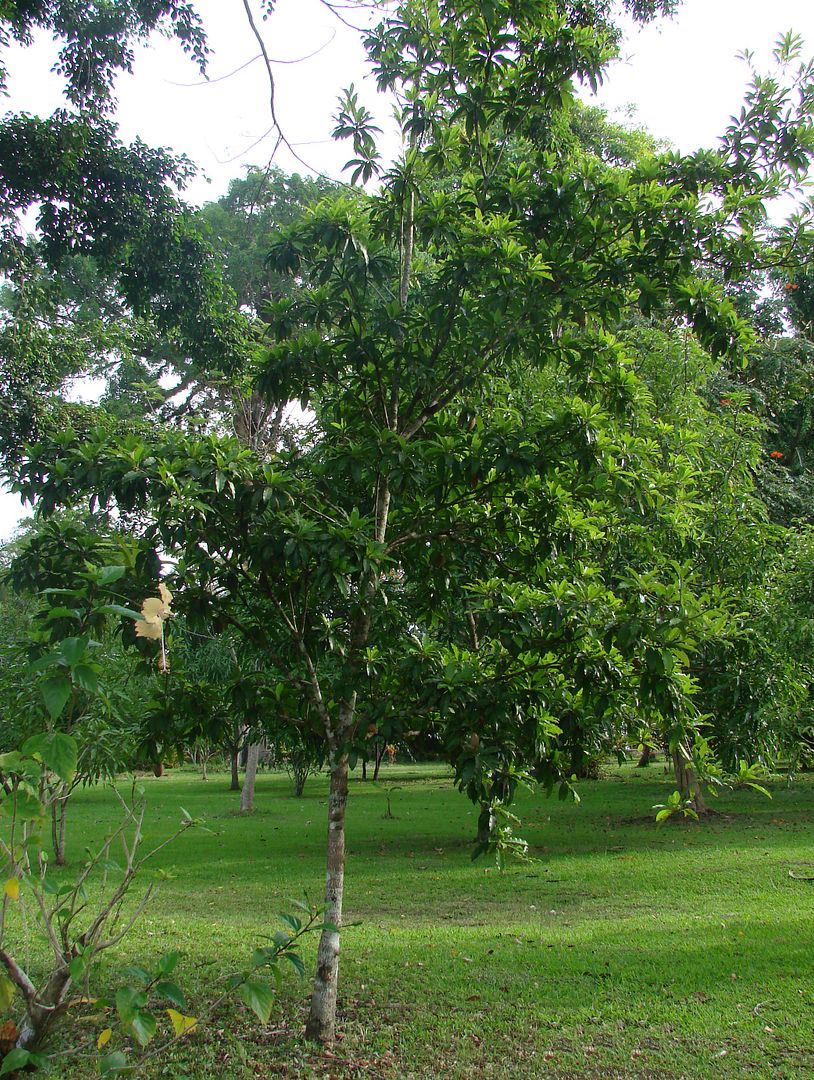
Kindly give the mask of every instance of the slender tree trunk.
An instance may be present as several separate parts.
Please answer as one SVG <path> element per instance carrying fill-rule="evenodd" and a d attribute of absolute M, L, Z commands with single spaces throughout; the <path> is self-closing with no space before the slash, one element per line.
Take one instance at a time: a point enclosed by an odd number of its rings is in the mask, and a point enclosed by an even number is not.
<path fill-rule="evenodd" d="M 241 812 L 249 812 L 253 810 L 256 774 L 261 747 L 261 743 L 252 743 L 248 749 L 243 788 L 241 794 Z"/>
<path fill-rule="evenodd" d="M 306 1028 L 306 1038 L 324 1044 L 330 1043 L 334 1040 L 342 910 L 344 879 L 345 845 L 345 818 L 348 790 L 348 757 L 344 754 L 335 759 L 331 769 L 329 793 L 325 921 L 333 925 L 322 932 L 318 948 L 317 965 L 309 1017 Z"/>
<path fill-rule="evenodd" d="M 51 803 L 51 822 L 52 844 L 56 865 L 65 866 L 65 844 L 67 801 L 67 796 L 60 795 L 54 797 Z"/>
<path fill-rule="evenodd" d="M 236 746 L 230 753 L 231 773 L 231 780 L 230 791 L 239 791 L 241 786 L 239 776 L 239 767 L 238 760 L 239 750 Z"/>
<path fill-rule="evenodd" d="M 203 755 L 201 759 L 201 776 L 202 780 L 207 781 L 208 779 L 207 767 L 208 765 L 208 756 Z"/>
<path fill-rule="evenodd" d="M 377 744 L 375 748 L 374 767 L 373 781 L 376 782 L 378 779 L 381 766 L 385 751 L 385 744 L 383 741 L 380 746 Z"/>
<path fill-rule="evenodd" d="M 488 844 L 492 838 L 496 823 L 496 818 L 492 807 L 488 804 L 482 804 L 481 810 L 479 815 L 476 841 L 479 844 Z"/>
<path fill-rule="evenodd" d="M 672 753 L 672 758 L 677 784 L 683 799 L 688 801 L 694 811 L 700 815 L 707 813 L 707 808 L 701 786 L 693 766 L 692 757 L 689 747 L 682 742 Z"/>
<path fill-rule="evenodd" d="M 53 798 L 51 804 L 51 826 L 52 848 L 55 858 L 58 864 L 58 853 L 59 849 L 58 834 L 58 807 L 59 803 L 57 798 Z"/>
<path fill-rule="evenodd" d="M 57 855 L 57 865 L 61 866 L 65 866 L 66 823 L 68 803 L 67 795 L 60 800 L 60 810 L 59 833 Z"/>

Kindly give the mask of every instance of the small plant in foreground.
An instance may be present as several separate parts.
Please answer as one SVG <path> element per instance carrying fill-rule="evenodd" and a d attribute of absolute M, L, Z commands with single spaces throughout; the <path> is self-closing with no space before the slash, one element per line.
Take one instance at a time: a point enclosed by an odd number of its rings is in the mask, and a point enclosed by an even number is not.
<path fill-rule="evenodd" d="M 129 800 L 113 788 L 121 807 L 121 820 L 87 859 L 73 882 L 54 882 L 42 844 L 43 824 L 46 815 L 50 772 L 69 784 L 76 770 L 77 745 L 69 735 L 52 733 L 29 739 L 20 750 L 0 757 L 5 783 L 1 809 L 4 827 L 0 836 L 4 880 L 0 916 L 0 1011 L 7 1013 L 17 1007 L 17 1017 L 4 1024 L 5 1041 L 13 1044 L 0 1063 L 0 1077 L 28 1067 L 46 1067 L 52 1058 L 61 1058 L 65 1052 L 43 1053 L 41 1048 L 58 1024 L 92 1007 L 93 1013 L 81 1017 L 83 1024 L 96 1019 L 104 1025 L 98 1035 L 69 1050 L 73 1057 L 97 1056 L 101 1074 L 131 1072 L 195 1029 L 205 1018 L 187 1015 L 185 994 L 171 978 L 180 957 L 174 951 L 163 956 L 153 972 L 134 965 L 123 972 L 128 982 L 111 997 L 92 997 L 90 984 L 103 953 L 117 945 L 134 926 L 155 891 L 160 876 L 150 883 L 135 907 L 126 906 L 129 891 L 142 867 L 188 828 L 200 824 L 185 812 L 177 831 L 142 855 L 145 806 L 143 792 L 134 786 Z M 304 917 L 288 914 L 281 916 L 287 928 L 274 934 L 268 944 L 256 949 L 247 968 L 227 979 L 223 992 L 206 1011 L 207 1017 L 231 995 L 237 995 L 263 1022 L 267 1022 L 275 991 L 263 976 L 270 972 L 279 985 L 283 960 L 288 962 L 302 975 L 303 968 L 296 944 L 305 933 L 327 928 L 317 907 L 298 903 Z M 29 899 L 33 900 L 22 920 L 49 948 L 51 959 L 39 984 L 26 962 L 8 945 L 7 922 L 14 908 Z M 167 1012 L 166 1032 L 159 1031 L 159 1008 Z M 117 1032 L 123 1048 L 110 1047 Z"/>

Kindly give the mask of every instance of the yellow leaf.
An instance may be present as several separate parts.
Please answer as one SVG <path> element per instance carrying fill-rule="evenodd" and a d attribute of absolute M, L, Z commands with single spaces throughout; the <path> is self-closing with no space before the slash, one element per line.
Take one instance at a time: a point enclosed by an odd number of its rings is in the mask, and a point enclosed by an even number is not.
<path fill-rule="evenodd" d="M 171 1021 L 174 1032 L 177 1037 L 197 1029 L 197 1018 L 186 1016 L 173 1009 L 168 1009 L 167 1013 Z"/>
<path fill-rule="evenodd" d="M 0 975 L 0 1012 L 5 1013 L 10 1006 L 13 1000 L 15 991 L 15 987 L 9 978 L 4 975 Z"/>
<path fill-rule="evenodd" d="M 172 598 L 172 595 L 162 582 L 159 586 L 159 594 L 167 610 L 169 614 L 169 609 Z"/>
<path fill-rule="evenodd" d="M 108 1027 L 101 1032 L 97 1040 L 97 1049 L 100 1050 L 107 1044 L 112 1036 L 112 1028 Z"/>
<path fill-rule="evenodd" d="M 14 901 L 18 901 L 20 894 L 20 885 L 18 877 L 11 877 L 4 883 L 4 892 L 8 897 Z"/>

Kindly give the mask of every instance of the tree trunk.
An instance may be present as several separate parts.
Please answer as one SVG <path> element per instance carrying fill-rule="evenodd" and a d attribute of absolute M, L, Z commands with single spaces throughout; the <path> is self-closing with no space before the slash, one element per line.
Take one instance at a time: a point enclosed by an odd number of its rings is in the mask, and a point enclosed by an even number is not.
<path fill-rule="evenodd" d="M 207 782 L 208 778 L 207 768 L 208 764 L 208 756 L 203 755 L 201 759 L 201 779 Z"/>
<path fill-rule="evenodd" d="M 373 781 L 377 783 L 380 770 L 385 751 L 385 743 L 383 742 L 376 745 L 374 755 L 374 768 Z"/>
<path fill-rule="evenodd" d="M 58 864 L 58 851 L 59 847 L 58 838 L 58 798 L 53 798 L 51 802 L 51 827 L 52 849 Z"/>
<path fill-rule="evenodd" d="M 649 766 L 653 757 L 655 752 L 652 746 L 645 744 L 642 748 L 641 754 L 636 768 L 644 768 Z"/>
<path fill-rule="evenodd" d="M 341 925 L 344 878 L 345 844 L 345 818 L 348 790 L 348 757 L 344 754 L 332 764 L 330 776 L 330 790 L 328 808 L 328 825 L 325 921 L 333 927 L 323 930 L 318 947 L 317 966 L 309 1016 L 305 1034 L 308 1039 L 324 1045 L 334 1040 Z"/>
<path fill-rule="evenodd" d="M 678 745 L 672 753 L 672 758 L 677 785 L 682 797 L 699 816 L 708 813 L 702 789 L 694 769 L 690 750 L 687 744 L 683 743 Z"/>
<path fill-rule="evenodd" d="M 248 749 L 243 787 L 241 794 L 241 812 L 251 812 L 253 809 L 256 773 L 261 747 L 261 743 L 252 743 Z"/>
<path fill-rule="evenodd" d="M 238 760 L 239 750 L 236 746 L 230 753 L 231 773 L 231 780 L 230 791 L 239 791 L 241 787 L 239 776 L 239 769 Z"/>
<path fill-rule="evenodd" d="M 491 841 L 496 824 L 496 818 L 493 808 L 488 804 L 483 804 L 479 816 L 476 843 L 486 845 Z"/>
<path fill-rule="evenodd" d="M 66 794 L 60 801 L 60 813 L 59 832 L 57 856 L 57 865 L 61 866 L 65 866 L 66 821 L 67 815 L 68 798 Z"/>
<path fill-rule="evenodd" d="M 67 796 L 55 796 L 51 803 L 51 821 L 52 843 L 56 866 L 65 866 L 65 842 L 66 824 Z"/>
<path fill-rule="evenodd" d="M 52 972 L 43 990 L 27 1005 L 26 1015 L 22 1022 L 16 1044 L 18 1048 L 34 1050 L 47 1035 L 52 1024 L 64 1010 L 65 1000 L 72 981 L 67 966 Z"/>

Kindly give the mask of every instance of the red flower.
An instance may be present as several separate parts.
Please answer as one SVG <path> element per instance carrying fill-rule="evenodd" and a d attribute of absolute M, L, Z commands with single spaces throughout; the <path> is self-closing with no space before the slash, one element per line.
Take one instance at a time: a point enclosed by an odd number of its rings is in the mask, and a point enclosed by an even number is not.
<path fill-rule="evenodd" d="M 770 452 L 770 457 L 775 460 L 781 460 L 785 455 L 781 452 L 776 450 Z"/>
<path fill-rule="evenodd" d="M 731 399 L 729 398 L 721 398 L 719 403 L 723 406 L 727 406 L 731 404 Z"/>

